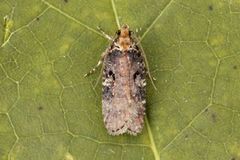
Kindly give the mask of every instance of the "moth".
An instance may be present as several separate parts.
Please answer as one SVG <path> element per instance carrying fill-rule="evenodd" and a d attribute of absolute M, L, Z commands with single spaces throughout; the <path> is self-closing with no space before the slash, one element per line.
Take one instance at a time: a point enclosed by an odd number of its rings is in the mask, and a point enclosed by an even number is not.
<path fill-rule="evenodd" d="M 104 124 L 107 130 L 110 135 L 120 135 L 126 133 L 131 135 L 135 135 L 140 134 L 142 130 L 144 125 L 144 120 L 146 101 L 146 70 L 144 57 L 137 43 L 137 40 L 133 38 L 132 33 L 127 25 L 123 25 L 116 33 L 114 40 L 103 32 L 106 37 L 111 40 L 111 44 L 102 55 L 101 59 L 93 70 L 84 76 L 91 74 L 98 66 L 103 63 L 102 88 L 102 111 Z"/>

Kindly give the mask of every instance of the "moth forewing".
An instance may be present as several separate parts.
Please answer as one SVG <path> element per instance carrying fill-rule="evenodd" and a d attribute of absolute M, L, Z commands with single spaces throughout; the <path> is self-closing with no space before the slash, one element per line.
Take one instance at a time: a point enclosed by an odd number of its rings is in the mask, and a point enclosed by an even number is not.
<path fill-rule="evenodd" d="M 145 108 L 146 100 L 146 79 L 146 71 L 145 66 L 144 59 L 141 52 L 136 44 L 137 44 L 131 36 L 131 32 L 128 26 L 124 25 L 117 33 L 117 35 L 113 42 L 109 48 L 104 58 L 103 79 L 102 107 L 103 107 L 102 114 L 103 112 L 105 126 L 109 134 L 114 135 L 119 135 L 125 133 L 136 135 L 142 131 L 144 123 Z"/>
<path fill-rule="evenodd" d="M 101 59 L 94 69 L 85 75 L 86 76 L 90 74 L 95 71 L 98 66 L 103 62 L 102 89 L 102 111 L 104 123 L 107 130 L 110 135 L 120 135 L 126 133 L 133 135 L 137 135 L 142 131 L 144 124 L 144 120 L 146 100 L 146 66 L 148 67 L 147 61 L 145 64 L 145 55 L 143 51 L 139 45 L 137 40 L 132 36 L 128 26 L 124 25 L 116 32 L 116 36 L 113 40 L 102 31 L 106 38 L 111 39 L 111 44 L 102 55 Z"/>

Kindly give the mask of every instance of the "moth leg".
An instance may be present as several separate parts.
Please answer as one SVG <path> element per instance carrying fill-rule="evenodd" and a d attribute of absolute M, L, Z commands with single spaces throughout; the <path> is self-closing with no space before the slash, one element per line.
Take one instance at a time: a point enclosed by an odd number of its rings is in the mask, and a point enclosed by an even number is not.
<path fill-rule="evenodd" d="M 90 75 L 95 72 L 98 67 L 102 64 L 106 54 L 108 53 L 106 51 L 102 53 L 101 56 L 101 57 L 96 66 L 93 67 L 89 72 L 84 75 L 84 77 L 86 77 Z"/>
<path fill-rule="evenodd" d="M 104 65 L 102 65 L 101 70 L 98 77 L 96 82 L 94 86 L 94 88 L 96 88 L 102 76 L 103 69 Z"/>
<path fill-rule="evenodd" d="M 151 76 L 153 81 L 154 81 L 158 80 L 148 72 L 151 72 L 147 70 L 146 73 L 149 75 L 147 76 Z"/>
<path fill-rule="evenodd" d="M 158 90 L 154 82 L 155 80 L 156 82 L 156 78 L 152 76 L 149 68 L 148 62 L 146 58 L 146 56 L 144 52 L 142 49 L 143 52 L 142 52 L 145 60 L 147 71 L 148 76 L 155 90 L 158 91 Z"/>
<path fill-rule="evenodd" d="M 147 73 L 153 86 L 156 91 L 158 91 L 158 90 L 154 82 L 154 80 L 156 80 L 151 74 L 148 63 L 146 56 L 146 55 L 141 44 L 139 42 L 138 44 L 141 51 L 142 51 L 142 55 L 143 55 L 147 70 Z"/>
<path fill-rule="evenodd" d="M 104 32 L 103 29 L 98 26 L 97 27 L 97 28 L 108 40 L 113 41 L 114 41 L 113 38 Z"/>

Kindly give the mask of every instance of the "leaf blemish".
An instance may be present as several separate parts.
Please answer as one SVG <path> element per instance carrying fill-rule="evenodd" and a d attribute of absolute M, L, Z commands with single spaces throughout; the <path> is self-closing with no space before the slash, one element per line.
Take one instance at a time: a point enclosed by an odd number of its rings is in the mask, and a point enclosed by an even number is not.
<path fill-rule="evenodd" d="M 3 42 L 2 46 L 4 46 L 6 42 L 7 42 L 9 37 L 11 33 L 11 29 L 13 26 L 13 22 L 12 18 L 7 15 L 4 17 L 4 22 L 3 27 L 4 31 L 3 29 L 4 32 L 3 37 Z"/>
<path fill-rule="evenodd" d="M 237 69 L 237 65 L 234 65 L 233 68 L 234 69 L 236 70 Z"/>
<path fill-rule="evenodd" d="M 213 122 L 215 123 L 217 121 L 216 118 L 216 114 L 214 113 L 212 113 L 211 116 Z"/>
<path fill-rule="evenodd" d="M 65 3 L 68 3 L 68 0 L 64 0 Z"/>
<path fill-rule="evenodd" d="M 40 106 L 38 108 L 39 111 L 43 110 L 43 108 L 44 107 Z"/>
<path fill-rule="evenodd" d="M 41 18 L 37 17 L 36 20 L 39 21 L 40 19 Z"/>
<path fill-rule="evenodd" d="M 73 156 L 69 153 L 69 152 L 65 154 L 65 156 L 64 160 L 74 160 Z"/>
<path fill-rule="evenodd" d="M 213 10 L 213 6 L 211 5 L 209 5 L 208 8 L 211 12 Z"/>

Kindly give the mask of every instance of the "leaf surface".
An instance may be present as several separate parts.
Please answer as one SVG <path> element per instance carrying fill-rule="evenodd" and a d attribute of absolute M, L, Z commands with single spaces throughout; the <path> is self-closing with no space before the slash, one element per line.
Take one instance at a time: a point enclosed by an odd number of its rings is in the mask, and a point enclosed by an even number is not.
<path fill-rule="evenodd" d="M 151 0 L 132 1 L 108 0 L 95 1 L 79 0 L 1 0 L 0 5 L 0 18 L 1 22 L 0 39 L 0 159 L 17 160 L 82 160 L 134 159 L 161 160 L 213 160 L 240 159 L 240 82 L 240 2 L 236 0 L 229 1 L 221 0 L 163 0 L 159 1 Z M 98 61 L 102 52 L 107 48 L 109 41 L 96 29 L 99 25 L 108 35 L 113 35 L 121 24 L 128 24 L 140 39 L 148 61 L 151 73 L 156 80 L 158 91 L 154 90 L 152 84 L 148 80 L 147 95 L 147 114 L 143 133 L 137 137 L 126 135 L 113 137 L 108 135 L 104 127 L 101 112 L 101 82 L 95 85 L 100 74 L 100 69 L 93 75 L 87 78 L 83 77 Z"/>

